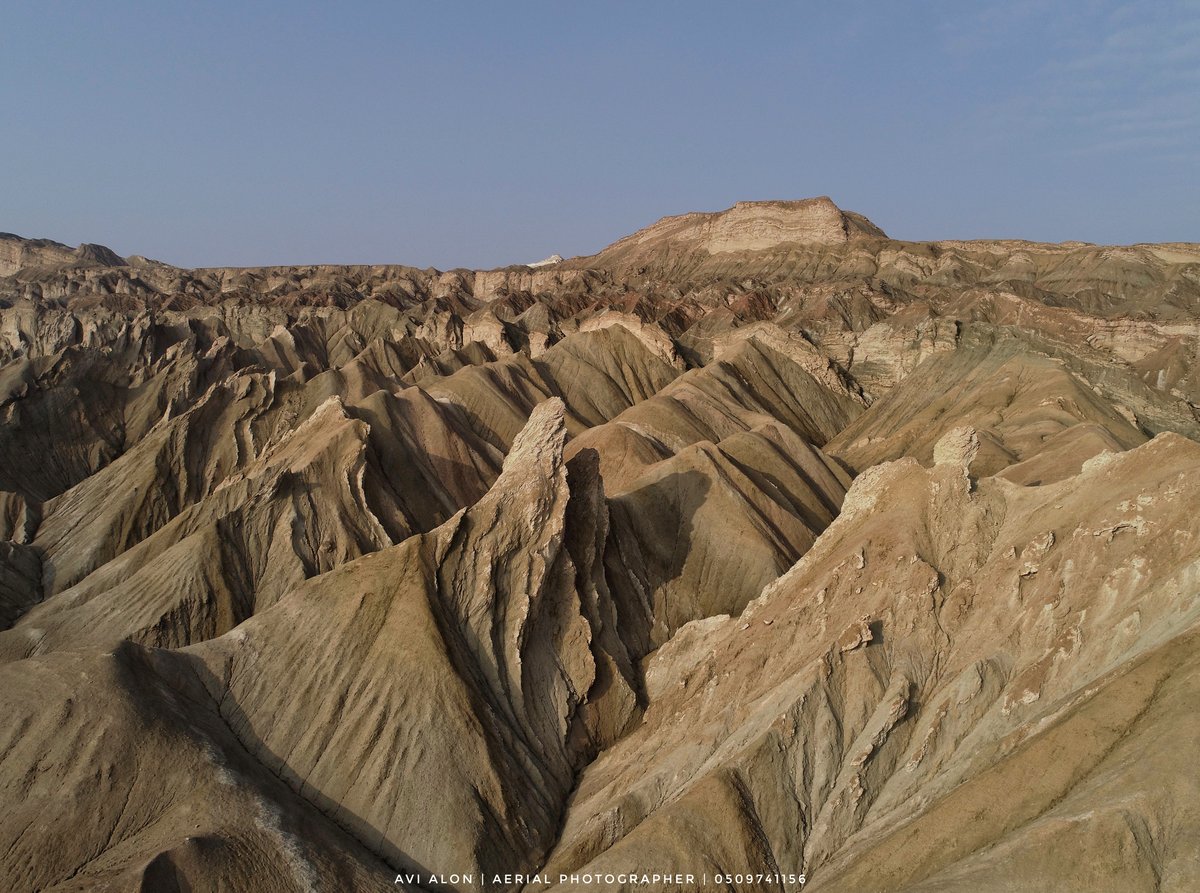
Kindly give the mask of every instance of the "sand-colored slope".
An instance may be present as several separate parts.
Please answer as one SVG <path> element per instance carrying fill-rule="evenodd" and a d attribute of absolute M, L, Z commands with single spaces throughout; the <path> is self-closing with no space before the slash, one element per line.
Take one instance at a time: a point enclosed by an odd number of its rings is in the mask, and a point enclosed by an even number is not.
<path fill-rule="evenodd" d="M 785 427 L 776 423 L 730 435 L 717 443 L 701 441 L 652 466 L 611 500 L 612 546 L 607 556 L 610 582 L 622 608 L 625 630 L 643 654 L 664 643 L 685 623 L 720 614 L 737 613 L 769 583 L 796 561 L 836 516 L 849 480 L 837 464 Z"/>
<path fill-rule="evenodd" d="M 515 870 L 550 847 L 577 765 L 622 730 L 637 707 L 628 680 L 634 669 L 623 647 L 596 553 L 605 536 L 606 515 L 598 478 L 584 465 L 569 473 L 562 454 L 566 434 L 561 401 L 541 405 L 519 437 L 492 492 L 433 533 L 343 565 L 302 587 L 225 636 L 178 654 L 151 653 L 158 667 L 138 684 L 169 688 L 152 698 L 123 696 L 133 710 L 166 710 L 160 722 L 169 737 L 198 709 L 200 726 L 222 725 L 258 764 L 258 776 L 278 776 L 329 823 L 346 829 L 397 870 Z M 4 872 L 16 882 L 65 880 L 98 857 L 116 870 L 131 871 L 154 855 L 136 835 L 110 826 L 108 843 L 93 838 L 67 848 L 55 863 L 28 864 L 28 850 L 10 846 Z M 28 803 L 29 815 L 12 815 L 7 832 L 19 837 L 23 819 L 52 814 L 63 796 L 80 796 L 81 780 L 71 757 L 76 745 L 67 739 L 61 768 L 46 768 L 37 780 L 50 799 Z M 118 734 L 94 743 L 95 760 L 118 759 L 136 777 L 153 775 L 163 757 L 150 742 L 118 756 L 108 746 L 128 747 L 137 725 L 117 714 Z M 9 697 L 27 713 L 38 696 L 44 668 L 60 664 L 41 658 L 12 664 Z M 175 813 L 204 788 L 170 785 L 147 804 L 147 790 L 127 791 L 128 809 Z M 63 723 L 27 724 L 5 756 L 18 761 L 48 744 L 41 734 L 63 736 Z M 77 697 L 114 701 L 113 683 L 82 673 L 75 682 Z M 229 818 L 237 836 L 250 814 L 240 807 Z M 114 653 L 123 663 L 144 652 L 126 647 Z M 295 796 L 280 797 L 274 809 L 293 809 Z"/>
<path fill-rule="evenodd" d="M 146 893 L 205 890 L 254 890 L 266 893 L 304 893 L 313 889 L 393 890 L 394 873 L 362 843 L 332 823 L 257 761 L 234 735 L 196 674 L 136 645 L 125 644 L 108 654 L 63 653 L 0 667 L 0 708 L 9 720 L 0 731 L 0 786 L 6 806 L 0 819 L 0 874 L 6 889 L 68 893 L 108 889 Z"/>
<path fill-rule="evenodd" d="M 1186 744 L 1198 735 L 1196 482 L 1200 461 L 1200 251 L 1194 246 L 891 241 L 862 217 L 818 201 L 742 203 L 725 212 L 668 218 L 596 255 L 542 267 L 443 272 L 395 266 L 184 270 L 136 257 L 0 236 L 0 708 L 0 887 L 6 890 L 392 890 L 395 872 L 474 872 L 451 889 L 505 893 L 547 886 L 502 879 L 506 872 L 643 870 L 807 875 L 805 889 L 927 891 L 1032 889 L 1182 891 L 1198 886 L 1199 792 Z M 795 892 L 800 881 L 741 879 L 726 888 Z"/>
<path fill-rule="evenodd" d="M 606 421 L 664 388 L 678 372 L 625 329 L 616 325 L 607 328 L 572 335 L 534 359 L 523 353 L 494 362 L 460 369 L 444 379 L 426 381 L 423 385 L 433 397 L 462 407 L 478 435 L 505 450 L 537 404 L 553 396 L 565 400 L 569 429 L 574 435 Z"/>
<path fill-rule="evenodd" d="M 831 390 L 794 361 L 755 338 L 737 341 L 720 359 L 704 367 L 684 373 L 651 397 L 614 417 L 609 423 L 594 427 L 572 440 L 571 452 L 594 448 L 600 455 L 602 472 L 609 492 L 621 492 L 630 486 L 646 467 L 694 443 L 706 441 L 714 443 L 764 424 L 780 424 L 810 443 L 821 446 L 863 409 L 861 403 L 843 389 Z"/>
<path fill-rule="evenodd" d="M 935 443 L 954 426 L 971 425 L 978 430 L 981 442 L 978 471 L 986 475 L 1038 457 L 1040 462 L 1013 473 L 1030 483 L 1050 482 L 1077 473 L 1083 462 L 1105 448 L 1127 449 L 1145 441 L 1147 436 L 1129 418 L 1059 360 L 1031 350 L 1019 339 L 1002 338 L 969 345 L 928 359 L 839 434 L 828 446 L 829 451 L 860 471 L 882 461 L 908 456 L 930 463 Z M 1093 437 L 1081 436 L 1072 429 L 1084 425 Z"/>
<path fill-rule="evenodd" d="M 205 498 L 183 509 L 151 535 L 125 548 L 113 538 L 116 531 L 99 523 L 104 511 L 70 529 L 68 545 L 50 539 L 61 513 L 51 515 L 34 547 L 43 558 L 44 602 L 0 641 L 0 653 L 9 659 L 84 644 L 107 646 L 125 637 L 149 645 L 176 647 L 219 635 L 276 600 L 303 580 L 440 524 L 464 506 L 477 501 L 498 473 L 499 457 L 471 435 L 464 422 L 415 388 L 396 395 L 380 392 L 360 407 L 347 408 L 334 396 L 263 456 L 222 480 Z M 72 566 L 58 563 L 60 556 L 109 554 L 113 557 L 61 592 L 52 583 Z M 118 471 L 132 456 L 109 467 Z"/>
<path fill-rule="evenodd" d="M 695 871 L 762 869 L 809 874 L 812 889 L 918 889 L 954 889 L 933 883 L 934 876 L 982 878 L 1002 890 L 1010 855 L 988 862 L 988 848 L 1003 838 L 1022 851 L 1020 876 L 1062 890 L 1148 888 L 1153 876 L 1195 877 L 1196 781 L 1179 749 L 1156 745 L 1162 734 L 1188 736 L 1196 699 L 1193 626 L 1200 616 L 1195 590 L 1199 532 L 1189 510 L 1199 448 L 1170 434 L 1127 453 L 1095 460 L 1075 480 L 1027 489 L 994 479 L 973 483 L 963 470 L 977 446 L 956 432 L 939 451 L 940 464 L 927 471 L 909 459 L 881 466 L 856 481 L 842 514 L 813 550 L 737 618 L 688 626 L 652 658 L 647 673 L 651 701 L 643 725 L 587 768 L 550 868 L 606 871 L 628 863 Z M 1110 848 L 1114 826 L 1124 813 L 1133 830 L 1173 825 L 1153 853 Z M 1137 799 L 1115 804 L 1106 792 L 1126 776 L 1125 760 L 1141 753 L 1159 783 L 1139 786 Z M 1172 717 L 1155 699 L 1166 693 L 1191 707 Z M 1113 818 L 1084 824 L 1069 819 L 1088 810 Z M 1078 855 L 1057 858 L 1048 840 L 1075 847 Z M 770 883 L 739 885 L 739 889 L 776 889 Z"/>

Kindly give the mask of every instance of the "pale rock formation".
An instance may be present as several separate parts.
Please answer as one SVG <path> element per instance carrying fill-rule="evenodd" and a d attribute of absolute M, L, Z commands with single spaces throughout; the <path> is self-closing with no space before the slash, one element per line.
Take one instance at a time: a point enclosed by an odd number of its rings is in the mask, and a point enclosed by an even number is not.
<path fill-rule="evenodd" d="M 1200 789 L 1186 742 L 1197 740 L 1200 415 L 1200 247 L 891 241 L 864 218 L 819 200 L 741 203 L 725 212 L 668 218 L 590 257 L 486 271 L 326 265 L 190 270 L 103 250 L 0 235 L 0 716 L 0 885 L 4 890 L 267 891 L 435 889 L 519 893 L 570 878 L 637 871 L 760 874 L 724 885 L 738 891 L 805 891 L 1188 891 L 1200 885 Z M 699 890 L 672 882 L 636 889 Z"/>
<path fill-rule="evenodd" d="M 971 427 L 960 427 L 951 430 L 941 437 L 935 445 L 933 451 L 933 461 L 935 465 L 947 465 L 959 467 L 968 472 L 980 449 L 980 439 L 975 429 Z"/>
<path fill-rule="evenodd" d="M 865 238 L 886 238 L 884 233 L 860 215 L 844 212 L 826 197 L 796 201 L 739 202 L 725 211 L 713 213 L 694 213 L 665 218 L 606 249 L 611 252 L 665 248 L 668 244 L 676 250 L 696 248 L 715 254 L 771 249 L 783 244 L 838 244 Z"/>

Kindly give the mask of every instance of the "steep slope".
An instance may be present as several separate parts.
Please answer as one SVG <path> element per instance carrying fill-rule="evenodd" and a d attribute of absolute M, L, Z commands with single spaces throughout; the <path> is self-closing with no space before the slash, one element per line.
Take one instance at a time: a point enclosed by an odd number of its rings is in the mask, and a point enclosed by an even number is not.
<path fill-rule="evenodd" d="M 328 803 L 330 813 L 397 866 L 435 870 L 512 871 L 550 844 L 578 760 L 634 707 L 620 668 L 629 664 L 612 632 L 604 633 L 612 609 L 591 550 L 603 532 L 602 501 L 585 491 L 572 493 L 562 455 L 565 433 L 562 403 L 548 402 L 536 411 L 506 460 L 504 471 L 487 497 L 434 533 L 336 570 L 242 627 L 234 638 L 215 640 L 194 653 L 212 675 L 215 701 L 227 704 L 226 714 L 251 751 L 311 800 Z M 315 623 L 325 630 L 319 650 L 303 632 Z M 288 670 L 302 655 L 311 673 L 297 679 Z M 599 676 L 605 676 L 604 697 L 591 694 Z M 440 779 L 436 792 L 425 785 L 428 777 Z"/>
<path fill-rule="evenodd" d="M 0 872 L 8 889 L 70 891 L 111 889 L 149 892 L 206 889 L 252 889 L 278 893 L 296 893 L 322 887 L 374 890 L 394 889 L 391 870 L 358 841 L 334 825 L 255 761 L 230 731 L 200 680 L 141 647 L 126 643 L 107 655 L 63 653 L 0 668 L 3 709 L 11 720 L 0 733 L 0 753 L 6 809 L 0 825 L 4 849 Z"/>
<path fill-rule="evenodd" d="M 0 541 L 0 632 L 11 627 L 13 623 L 39 600 L 41 591 L 40 580 L 41 566 L 37 553 L 29 547 L 12 542 Z"/>
<path fill-rule="evenodd" d="M 878 466 L 854 483 L 842 514 L 812 551 L 736 618 L 702 621 L 686 628 L 651 658 L 646 674 L 650 702 L 642 725 L 586 769 L 547 872 L 600 874 L 637 864 L 667 871 L 807 874 L 813 890 L 1008 889 L 1021 882 L 1066 890 L 1167 887 L 1177 889 L 1196 873 L 1197 780 L 1180 751 L 1166 743 L 1195 734 L 1198 535 L 1190 509 L 1200 447 L 1168 435 L 1123 455 L 1096 458 L 1074 479 L 1034 489 L 966 476 L 979 442 L 972 431 L 947 434 L 929 471 L 909 459 Z M 771 879 L 738 884 L 738 890 L 778 889 Z"/>
<path fill-rule="evenodd" d="M 1186 745 L 1198 736 L 1196 483 L 1200 476 L 1200 246 L 892 241 L 863 217 L 818 200 L 740 203 L 727 211 L 666 218 L 590 257 L 486 271 L 324 266 L 189 270 L 101 249 L 0 236 L 0 713 L 0 888 L 17 891 L 278 891 L 403 889 L 511 893 L 542 888 L 773 891 L 892 891 L 1186 891 L 1200 886 L 1200 788 Z M 641 881 L 630 872 L 695 874 L 696 881 Z"/>
<path fill-rule="evenodd" d="M 435 399 L 448 401 L 463 408 L 477 434 L 500 449 L 506 448 L 537 404 L 553 396 L 565 400 L 569 427 L 575 434 L 602 423 L 658 392 L 676 376 L 676 371 L 622 327 L 616 326 L 571 335 L 535 359 L 524 353 L 489 363 L 463 368 L 441 380 L 428 381 L 423 385 Z"/>
<path fill-rule="evenodd" d="M 1135 424 L 1131 415 L 1097 393 L 1058 359 L 1031 351 L 1018 339 L 1003 338 L 967 344 L 952 352 L 928 359 L 832 440 L 828 450 L 859 471 L 884 461 L 911 456 L 927 464 L 932 458 L 935 443 L 949 430 L 966 424 L 977 428 L 981 451 L 976 463 L 979 475 L 989 475 L 1018 464 L 1007 476 L 1032 483 L 1052 482 L 1077 473 L 1085 460 L 1106 449 L 1130 449 L 1148 438 Z M 1038 457 L 1037 464 L 1024 464 Z"/>
<path fill-rule="evenodd" d="M 727 210 L 714 213 L 694 213 L 668 217 L 613 244 L 594 258 L 596 266 L 631 265 L 647 258 L 668 254 L 706 253 L 711 255 L 770 250 L 789 244 L 837 245 L 861 239 L 886 238 L 885 233 L 860 214 L 842 211 L 827 197 L 794 201 L 739 202 Z"/>
<path fill-rule="evenodd" d="M 862 410 L 862 403 L 844 389 L 831 389 L 799 365 L 755 337 L 738 341 L 720 360 L 681 375 L 652 396 L 576 437 L 569 449 L 574 453 L 591 448 L 600 455 L 601 471 L 610 492 L 624 492 L 646 467 L 697 442 L 716 442 L 770 423 L 784 426 L 811 444 L 821 446 Z"/>
<path fill-rule="evenodd" d="M 87 512 L 53 511 L 30 550 L 41 557 L 41 594 L 47 599 L 0 639 L 0 658 L 12 659 L 83 644 L 106 647 L 126 638 L 148 645 L 177 647 L 224 633 L 308 578 L 440 524 L 484 493 L 498 472 L 497 459 L 485 443 L 472 439 L 466 423 L 414 388 L 397 395 L 378 393 L 361 408 L 348 408 L 332 396 L 280 442 L 212 487 L 203 499 L 183 509 L 151 535 L 127 545 L 119 538 L 130 526 L 95 523 L 113 516 L 102 504 Z M 80 575 L 74 560 L 98 561 L 97 554 L 110 558 L 64 589 L 64 580 Z M 115 473 L 131 463 L 126 456 L 110 467 Z M 150 484 L 145 493 L 162 493 L 165 483 Z"/>
<path fill-rule="evenodd" d="M 309 858 L 312 846 L 339 839 L 343 827 L 396 871 L 473 867 L 510 871 L 550 845 L 577 761 L 625 726 L 636 704 L 624 678 L 633 671 L 619 640 L 594 550 L 604 539 L 605 515 L 597 477 L 581 475 L 572 489 L 562 452 L 565 431 L 561 402 L 540 406 L 514 447 L 491 494 L 434 532 L 326 573 L 227 635 L 189 652 L 166 653 L 126 645 L 101 658 L 47 658 L 13 664 L 5 697 L 18 725 L 2 753 L 0 777 L 18 786 L 31 776 L 12 768 L 47 748 L 59 755 L 36 776 L 41 797 L 3 820 L 5 877 L 19 886 L 82 885 L 150 871 L 162 846 L 184 889 L 230 874 L 202 858 L 174 859 L 198 837 L 216 857 L 242 847 L 266 866 L 287 857 L 300 864 L 299 887 L 284 874 L 276 889 L 296 889 L 352 871 L 326 851 L 317 866 Z M 100 790 L 78 771 L 80 720 L 69 708 L 53 719 L 37 710 L 48 684 L 51 697 L 120 706 L 90 747 L 90 762 L 118 763 L 125 806 L 115 816 Z M 53 819 L 57 803 L 89 803 L 100 812 L 48 861 L 19 844 L 31 823 Z M 192 836 L 215 817 L 209 806 L 194 812 L 195 800 L 223 784 L 237 792 L 217 792 L 214 802 L 259 797 L 262 806 L 234 804 L 222 827 Z M 198 781 L 155 788 L 138 780 L 160 777 L 168 761 L 173 772 L 196 768 Z M 159 743 L 185 737 L 193 729 L 183 760 L 172 761 Z M 240 750 L 235 761 L 250 778 L 233 782 L 224 768 L 227 752 Z M 98 667 L 67 680 L 56 674 L 71 666 Z M 314 823 L 301 844 L 285 828 Z M 274 850 L 258 838 L 275 829 Z M 149 720 L 162 731 L 141 730 Z"/>
<path fill-rule="evenodd" d="M 636 645 L 639 657 L 662 644 L 686 623 L 719 614 L 737 613 L 769 583 L 798 560 L 836 515 L 850 480 L 836 463 L 781 424 L 764 424 L 749 431 L 729 435 L 718 442 L 700 441 L 653 465 L 611 500 L 612 548 L 607 557 L 611 584 L 621 606 L 625 633 Z"/>

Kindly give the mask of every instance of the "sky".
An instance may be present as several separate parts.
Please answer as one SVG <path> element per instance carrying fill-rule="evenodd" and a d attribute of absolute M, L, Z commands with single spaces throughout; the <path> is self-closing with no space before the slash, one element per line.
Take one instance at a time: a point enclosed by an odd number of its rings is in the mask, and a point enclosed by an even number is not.
<path fill-rule="evenodd" d="M 444 268 L 487 267 L 589 253 L 667 214 L 722 209 L 737 201 L 830 195 L 841 207 L 864 213 L 896 239 L 1017 238 L 1100 242 L 1200 241 L 1200 0 L 1013 2 L 666 2 L 454 2 L 60 2 L 8 0 L 0 29 L 0 230 L 76 244 L 91 241 L 184 266 L 392 262 Z"/>

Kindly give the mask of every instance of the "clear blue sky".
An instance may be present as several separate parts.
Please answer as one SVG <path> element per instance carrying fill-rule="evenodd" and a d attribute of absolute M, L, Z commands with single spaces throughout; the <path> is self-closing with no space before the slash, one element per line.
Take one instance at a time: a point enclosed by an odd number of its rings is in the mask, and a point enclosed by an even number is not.
<path fill-rule="evenodd" d="M 830 195 L 843 207 L 864 212 L 896 238 L 1002 237 L 1109 242 L 1200 240 L 1200 0 L 1149 2 L 679 2 L 170 2 L 55 3 L 8 0 L 0 27 L 0 229 L 68 242 L 93 241 L 183 265 L 319 262 L 401 262 L 442 267 L 487 266 L 589 252 L 668 213 L 726 208 L 736 200 Z"/>

